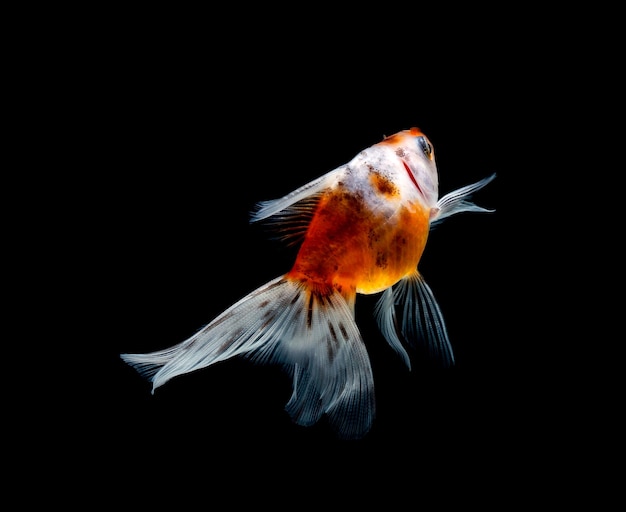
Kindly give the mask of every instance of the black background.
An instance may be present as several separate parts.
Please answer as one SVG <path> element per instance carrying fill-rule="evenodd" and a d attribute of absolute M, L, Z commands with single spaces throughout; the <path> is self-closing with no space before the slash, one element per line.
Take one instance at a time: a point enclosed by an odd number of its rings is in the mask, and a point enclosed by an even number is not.
<path fill-rule="evenodd" d="M 555 350 L 544 347 L 537 355 L 537 304 L 529 305 L 523 292 L 535 286 L 524 263 L 539 258 L 527 220 L 539 215 L 519 192 L 538 157 L 532 149 L 550 140 L 552 113 L 535 105 L 554 96 L 535 64 L 535 57 L 505 18 L 455 31 L 448 16 L 431 18 L 394 12 L 360 21 L 321 16 L 306 30 L 301 15 L 246 29 L 240 16 L 159 12 L 120 13 L 97 21 L 97 37 L 82 29 L 90 44 L 81 61 L 76 128 L 91 175 L 81 199 L 89 218 L 83 251 L 89 264 L 77 298 L 100 306 L 88 308 L 90 366 L 81 390 L 81 420 L 71 428 L 81 435 L 79 467 L 107 467 L 106 477 L 86 469 L 89 481 L 103 498 L 117 497 L 124 488 L 138 499 L 176 496 L 180 501 L 214 495 L 227 487 L 229 503 L 238 504 L 250 496 L 269 503 L 317 501 L 338 491 L 347 502 L 385 495 L 390 503 L 401 494 L 418 503 L 424 494 L 498 502 L 488 487 L 498 485 L 510 503 L 547 486 L 551 469 L 562 456 L 562 440 L 555 424 L 562 387 L 545 387 L 547 361 Z M 243 360 L 230 360 L 170 381 L 151 396 L 149 383 L 118 358 L 122 352 L 147 352 L 171 346 L 187 338 L 242 296 L 289 269 L 296 252 L 271 239 L 262 226 L 249 224 L 249 214 L 258 201 L 277 198 L 351 159 L 360 151 L 394 132 L 418 125 L 434 144 L 440 177 L 440 195 L 497 172 L 497 179 L 473 196 L 476 203 L 497 212 L 454 215 L 432 231 L 419 268 L 435 294 L 445 317 L 457 365 L 442 372 L 414 352 L 411 373 L 379 334 L 371 313 L 376 297 L 358 296 L 355 314 L 372 362 L 378 411 L 372 430 L 362 441 L 337 441 L 324 423 L 306 429 L 292 424 L 283 408 L 292 390 L 289 380 L 276 368 L 254 366 Z M 519 466 L 532 463 L 534 479 L 520 477 Z M 269 12 L 245 13 L 246 20 Z M 464 486 L 478 477 L 481 485 Z"/>

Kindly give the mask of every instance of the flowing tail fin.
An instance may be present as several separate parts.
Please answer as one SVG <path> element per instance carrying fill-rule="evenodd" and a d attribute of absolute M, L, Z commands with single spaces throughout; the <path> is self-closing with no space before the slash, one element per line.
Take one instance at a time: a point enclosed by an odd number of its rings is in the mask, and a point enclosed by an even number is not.
<path fill-rule="evenodd" d="M 309 288 L 306 284 L 283 276 L 273 280 L 241 299 L 188 339 L 168 349 L 146 354 L 121 354 L 121 358 L 153 383 L 152 392 L 172 378 L 239 355 L 246 357 L 259 363 L 278 363 L 291 375 L 293 380 L 293 392 L 286 406 L 287 411 L 295 423 L 306 426 L 316 423 L 324 413 L 339 436 L 348 439 L 361 437 L 369 431 L 375 414 L 375 407 L 372 372 L 368 355 L 355 321 L 353 307 L 339 292 L 331 288 L 322 290 Z"/>

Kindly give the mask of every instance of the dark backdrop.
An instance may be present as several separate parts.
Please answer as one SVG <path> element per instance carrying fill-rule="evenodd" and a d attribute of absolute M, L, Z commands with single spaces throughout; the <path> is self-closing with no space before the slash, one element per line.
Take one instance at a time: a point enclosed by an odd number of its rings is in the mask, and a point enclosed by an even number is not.
<path fill-rule="evenodd" d="M 308 497 L 355 485 L 361 499 L 377 488 L 392 496 L 396 484 L 418 501 L 418 494 L 455 476 L 454 492 L 480 468 L 507 489 L 514 483 L 504 474 L 534 451 L 535 439 L 553 435 L 542 425 L 546 406 L 537 403 L 527 389 L 542 373 L 542 360 L 530 358 L 517 290 L 529 286 L 517 264 L 530 235 L 511 224 L 521 214 L 512 194 L 529 156 L 526 128 L 537 116 L 523 91 L 531 90 L 535 77 L 519 72 L 528 63 L 524 48 L 505 37 L 506 23 L 444 43 L 440 33 L 419 31 L 375 37 L 371 24 L 329 26 L 302 38 L 297 24 L 249 38 L 243 29 L 217 37 L 218 17 L 206 26 L 161 14 L 156 21 L 141 16 L 113 22 L 94 47 L 93 90 L 88 113 L 98 125 L 92 140 L 97 186 L 88 200 L 95 208 L 93 250 L 98 258 L 89 286 L 108 299 L 94 315 L 97 361 L 106 363 L 104 377 L 96 379 L 99 392 L 86 399 L 93 416 L 95 454 L 85 456 L 111 465 L 107 489 L 140 488 L 146 493 L 212 494 L 228 483 L 243 493 L 229 499 L 243 499 L 247 489 L 278 500 L 283 486 Z M 378 412 L 372 431 L 355 443 L 336 441 L 323 422 L 309 429 L 293 426 L 283 409 L 292 387 L 280 370 L 234 359 L 173 380 L 150 395 L 150 384 L 118 358 L 121 352 L 146 352 L 168 347 L 187 338 L 239 298 L 290 268 L 295 252 L 270 239 L 261 226 L 249 224 L 249 213 L 258 201 L 277 198 L 351 159 L 356 153 L 389 135 L 418 125 L 435 145 L 442 194 L 497 172 L 498 178 L 473 197 L 479 205 L 497 209 L 493 214 L 468 213 L 449 218 L 431 233 L 420 268 L 441 306 L 458 364 L 443 372 L 412 352 L 414 368 L 410 373 L 380 335 L 371 316 L 375 297 L 358 297 L 356 317 L 373 365 Z"/>

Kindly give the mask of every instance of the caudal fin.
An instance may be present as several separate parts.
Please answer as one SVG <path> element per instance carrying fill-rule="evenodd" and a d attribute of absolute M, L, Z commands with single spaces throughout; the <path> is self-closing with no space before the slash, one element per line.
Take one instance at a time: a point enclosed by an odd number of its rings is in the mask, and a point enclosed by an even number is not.
<path fill-rule="evenodd" d="M 259 363 L 278 363 L 293 377 L 293 392 L 285 409 L 297 424 L 308 426 L 318 422 L 325 413 L 331 425 L 342 438 L 359 438 L 369 431 L 375 414 L 375 407 L 372 372 L 369 358 L 354 319 L 354 312 L 343 296 L 333 288 L 323 292 L 310 289 L 300 282 L 280 276 L 254 291 L 230 307 L 197 333 L 179 344 L 165 350 L 144 354 L 121 354 L 121 358 L 153 383 L 152 392 L 172 378 L 239 355 L 249 358 Z"/>

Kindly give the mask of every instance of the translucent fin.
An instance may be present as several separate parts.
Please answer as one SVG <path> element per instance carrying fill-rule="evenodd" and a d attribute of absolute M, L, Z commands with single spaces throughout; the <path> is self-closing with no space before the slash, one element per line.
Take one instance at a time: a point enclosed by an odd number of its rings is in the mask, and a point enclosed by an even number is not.
<path fill-rule="evenodd" d="M 289 362 L 293 377 L 293 393 L 286 408 L 293 420 L 302 425 L 311 425 L 319 419 L 322 412 L 327 413 L 330 424 L 342 438 L 360 438 L 370 429 L 375 413 L 373 379 L 370 362 L 360 334 L 353 318 L 353 312 L 343 297 L 337 291 L 327 296 L 306 291 L 297 308 L 307 312 L 294 317 L 292 342 L 284 346 L 285 352 L 279 359 Z"/>
<path fill-rule="evenodd" d="M 231 357 L 241 355 L 260 363 L 278 363 L 293 377 L 293 392 L 285 408 L 294 421 L 302 426 L 316 423 L 324 413 L 340 438 L 360 438 L 370 430 L 375 413 L 373 378 L 369 358 L 354 319 L 354 312 L 344 297 L 332 288 L 326 293 L 310 290 L 302 284 L 280 276 L 237 302 L 197 333 L 182 343 L 165 350 L 147 354 L 121 354 L 122 359 L 152 381 L 154 390 L 174 377 L 203 368 Z"/>
<path fill-rule="evenodd" d="M 398 353 L 405 363 L 410 371 L 411 365 L 410 359 L 398 335 L 399 330 L 396 317 L 393 289 L 391 287 L 386 289 L 376 303 L 374 310 L 375 317 L 382 334 L 392 348 Z"/>
<path fill-rule="evenodd" d="M 268 329 L 261 329 L 267 317 L 275 316 L 274 306 L 285 306 L 282 289 L 283 278 L 277 278 L 245 297 L 222 313 L 206 326 L 188 339 L 170 348 L 160 351 L 144 354 L 122 354 L 121 358 L 153 383 L 152 392 L 176 376 L 194 371 L 253 349 L 263 341 L 263 334 L 267 333 Z M 269 326 L 276 330 L 276 325 Z"/>
<path fill-rule="evenodd" d="M 315 213 L 322 192 L 317 193 L 306 197 L 294 204 L 287 207 L 273 215 L 262 220 L 270 228 L 274 238 L 282 241 L 290 245 L 299 243 L 303 238 Z"/>
<path fill-rule="evenodd" d="M 490 213 L 496 211 L 480 207 L 469 201 L 471 194 L 487 185 L 496 177 L 495 173 L 477 182 L 460 188 L 445 195 L 439 199 L 430 223 L 432 227 L 451 215 L 463 212 L 486 212 Z"/>
<path fill-rule="evenodd" d="M 396 319 L 396 310 L 401 313 L 400 332 L 407 343 L 414 346 L 421 344 L 427 347 L 428 352 L 433 359 L 445 367 L 454 365 L 454 358 L 442 314 L 430 288 L 416 270 L 392 287 L 392 292 L 386 290 L 380 298 L 377 304 L 377 320 L 382 333 L 388 342 L 406 361 L 407 357 L 399 337 Z"/>
<path fill-rule="evenodd" d="M 344 168 L 339 168 L 329 172 L 322 176 L 295 190 L 282 198 L 260 202 L 257 205 L 256 209 L 251 215 L 251 221 L 256 222 L 264 219 L 284 210 L 305 198 L 317 195 L 325 189 L 335 184 L 339 171 Z M 292 212 L 297 212 L 297 210 L 292 210 Z"/>

